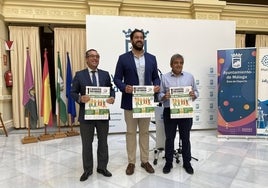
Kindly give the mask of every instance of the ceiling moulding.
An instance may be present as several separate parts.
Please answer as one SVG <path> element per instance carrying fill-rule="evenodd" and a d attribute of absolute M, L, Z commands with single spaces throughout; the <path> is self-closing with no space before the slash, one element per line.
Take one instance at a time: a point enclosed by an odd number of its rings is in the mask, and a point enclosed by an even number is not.
<path fill-rule="evenodd" d="M 119 14 L 119 7 L 121 6 L 122 0 L 88 0 L 88 7 L 90 11 L 88 12 L 92 15 L 109 15 L 118 16 Z"/>
<path fill-rule="evenodd" d="M 236 30 L 239 31 L 251 31 L 262 32 L 266 32 L 267 34 L 268 28 L 268 19 L 257 19 L 249 17 L 247 18 L 230 18 L 226 17 L 221 20 L 232 20 L 236 22 Z"/>
<path fill-rule="evenodd" d="M 171 9 L 183 7 L 185 8 L 189 8 L 191 4 L 191 2 L 181 1 L 174 1 L 156 0 L 146 0 L 142 1 L 134 0 L 123 0 L 122 3 L 121 8 L 124 7 L 131 7 L 148 8 L 152 8 L 152 9 L 157 7 L 158 8 L 162 8 L 164 9 L 171 8 Z"/>
<path fill-rule="evenodd" d="M 77 8 L 83 8 L 87 5 L 87 1 L 85 0 L 5 0 L 4 2 L 4 6 L 21 6 L 46 7 L 51 7 L 60 8 L 64 7 Z"/>
<path fill-rule="evenodd" d="M 267 32 L 268 30 L 268 16 L 267 12 L 268 6 L 266 5 L 257 5 L 227 4 L 222 13 L 221 14 L 221 20 L 234 20 L 236 23 L 236 30 L 246 32 L 244 31 L 261 32 Z"/>
<path fill-rule="evenodd" d="M 199 12 L 197 11 L 206 12 L 222 12 L 222 11 L 226 5 L 226 2 L 224 1 L 208 0 L 192 0 L 191 6 L 191 10 L 194 12 Z"/>
<path fill-rule="evenodd" d="M 164 14 L 168 13 L 169 14 L 185 14 L 190 15 L 190 13 L 189 9 L 191 4 L 189 3 L 191 2 L 179 1 L 155 1 L 149 0 L 145 1 L 127 0 L 125 2 L 124 0 L 120 8 L 120 15 L 121 13 L 134 12 L 151 13 L 155 13 L 160 14 L 158 13 Z"/>
<path fill-rule="evenodd" d="M 65 25 L 65 26 L 72 25 L 80 26 L 84 26 L 86 23 L 85 19 L 81 21 L 79 20 L 71 20 L 53 19 L 54 20 L 48 19 L 41 19 L 43 20 L 38 19 L 32 20 L 34 19 L 20 18 L 22 19 L 17 18 L 13 20 L 11 18 L 10 21 L 4 21 L 8 24 L 11 25 L 17 25 L 21 23 L 23 23 L 23 25 L 28 24 L 32 25 L 33 24 L 38 26 L 42 26 L 46 24 Z"/>
<path fill-rule="evenodd" d="M 85 17 L 88 13 L 89 11 L 87 7 L 83 7 L 75 8 L 74 7 L 70 8 L 63 7 L 59 8 L 52 7 L 30 6 L 15 6 L 11 5 L 9 6 L 5 6 L 3 10 L 4 20 L 7 22 L 14 22 L 41 23 L 39 22 L 48 23 L 60 23 L 81 24 L 85 24 Z"/>
<path fill-rule="evenodd" d="M 88 7 L 89 6 L 93 6 L 108 7 L 117 7 L 117 8 L 121 6 L 123 0 L 87 0 Z"/>
<path fill-rule="evenodd" d="M 221 15 L 223 17 L 247 17 L 264 18 L 268 19 L 268 13 L 267 15 L 268 6 L 249 6 L 231 5 L 227 5 L 224 9 Z"/>

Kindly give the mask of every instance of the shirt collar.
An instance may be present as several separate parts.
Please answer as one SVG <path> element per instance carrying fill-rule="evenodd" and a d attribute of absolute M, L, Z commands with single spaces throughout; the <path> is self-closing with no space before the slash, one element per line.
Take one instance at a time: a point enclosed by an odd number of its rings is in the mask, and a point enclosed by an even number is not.
<path fill-rule="evenodd" d="M 170 74 L 171 72 L 171 76 L 175 76 L 176 78 L 177 74 L 176 76 L 171 70 Z M 182 71 L 180 75 L 183 75 L 183 71 Z"/>
<path fill-rule="evenodd" d="M 134 50 L 131 51 L 134 57 L 140 58 L 141 57 L 144 56 L 145 51 L 143 49 L 143 51 L 140 56 L 140 57 L 138 57 L 137 57 L 133 51 Z"/>
<path fill-rule="evenodd" d="M 88 71 L 90 72 L 94 71 L 88 67 Z M 95 72 L 98 72 L 98 69 L 96 69 Z"/>

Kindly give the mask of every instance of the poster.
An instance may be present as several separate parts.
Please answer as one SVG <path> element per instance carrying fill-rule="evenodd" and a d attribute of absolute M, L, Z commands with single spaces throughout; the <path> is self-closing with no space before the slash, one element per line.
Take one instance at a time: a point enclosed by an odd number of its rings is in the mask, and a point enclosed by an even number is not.
<path fill-rule="evenodd" d="M 133 111 L 133 118 L 143 118 L 147 117 L 150 118 L 154 117 L 154 107 L 155 109 L 154 100 L 154 86 L 133 86 L 133 97 L 132 101 Z"/>
<path fill-rule="evenodd" d="M 192 87 L 190 86 L 187 86 L 183 87 L 170 87 L 170 113 L 171 119 L 176 118 L 192 118 L 193 116 L 193 110 L 192 99 L 189 95 L 189 93 L 192 89 Z"/>
<path fill-rule="evenodd" d="M 108 87 L 101 87 L 87 86 L 86 88 L 86 92 L 85 94 L 90 96 L 90 100 L 85 104 L 85 117 L 84 115 L 85 120 L 108 120 L 109 116 L 109 111 L 106 100 L 110 95 L 110 88 Z"/>
<path fill-rule="evenodd" d="M 218 66 L 218 134 L 221 135 L 256 135 L 256 77 L 256 48 L 245 48 L 241 49 L 236 49 L 218 50 L 217 54 Z"/>

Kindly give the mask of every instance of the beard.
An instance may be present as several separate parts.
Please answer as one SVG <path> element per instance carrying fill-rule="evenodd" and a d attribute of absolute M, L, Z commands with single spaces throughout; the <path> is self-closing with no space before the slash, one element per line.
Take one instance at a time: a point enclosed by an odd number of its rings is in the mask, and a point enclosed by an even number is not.
<path fill-rule="evenodd" d="M 143 43 L 140 41 L 139 41 L 135 43 L 132 43 L 132 48 L 133 48 L 138 51 L 142 51 L 143 49 Z"/>

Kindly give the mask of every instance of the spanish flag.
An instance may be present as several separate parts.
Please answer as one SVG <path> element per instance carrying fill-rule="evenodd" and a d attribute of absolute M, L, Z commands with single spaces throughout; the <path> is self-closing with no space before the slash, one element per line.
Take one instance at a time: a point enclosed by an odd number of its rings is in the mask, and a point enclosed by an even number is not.
<path fill-rule="evenodd" d="M 53 124 L 52 108 L 51 97 L 50 81 L 49 76 L 49 71 L 47 55 L 47 51 L 45 48 L 44 57 L 44 65 L 43 69 L 42 86 L 42 92 L 41 115 L 43 118 L 44 124 L 50 126 L 54 125 Z"/>

